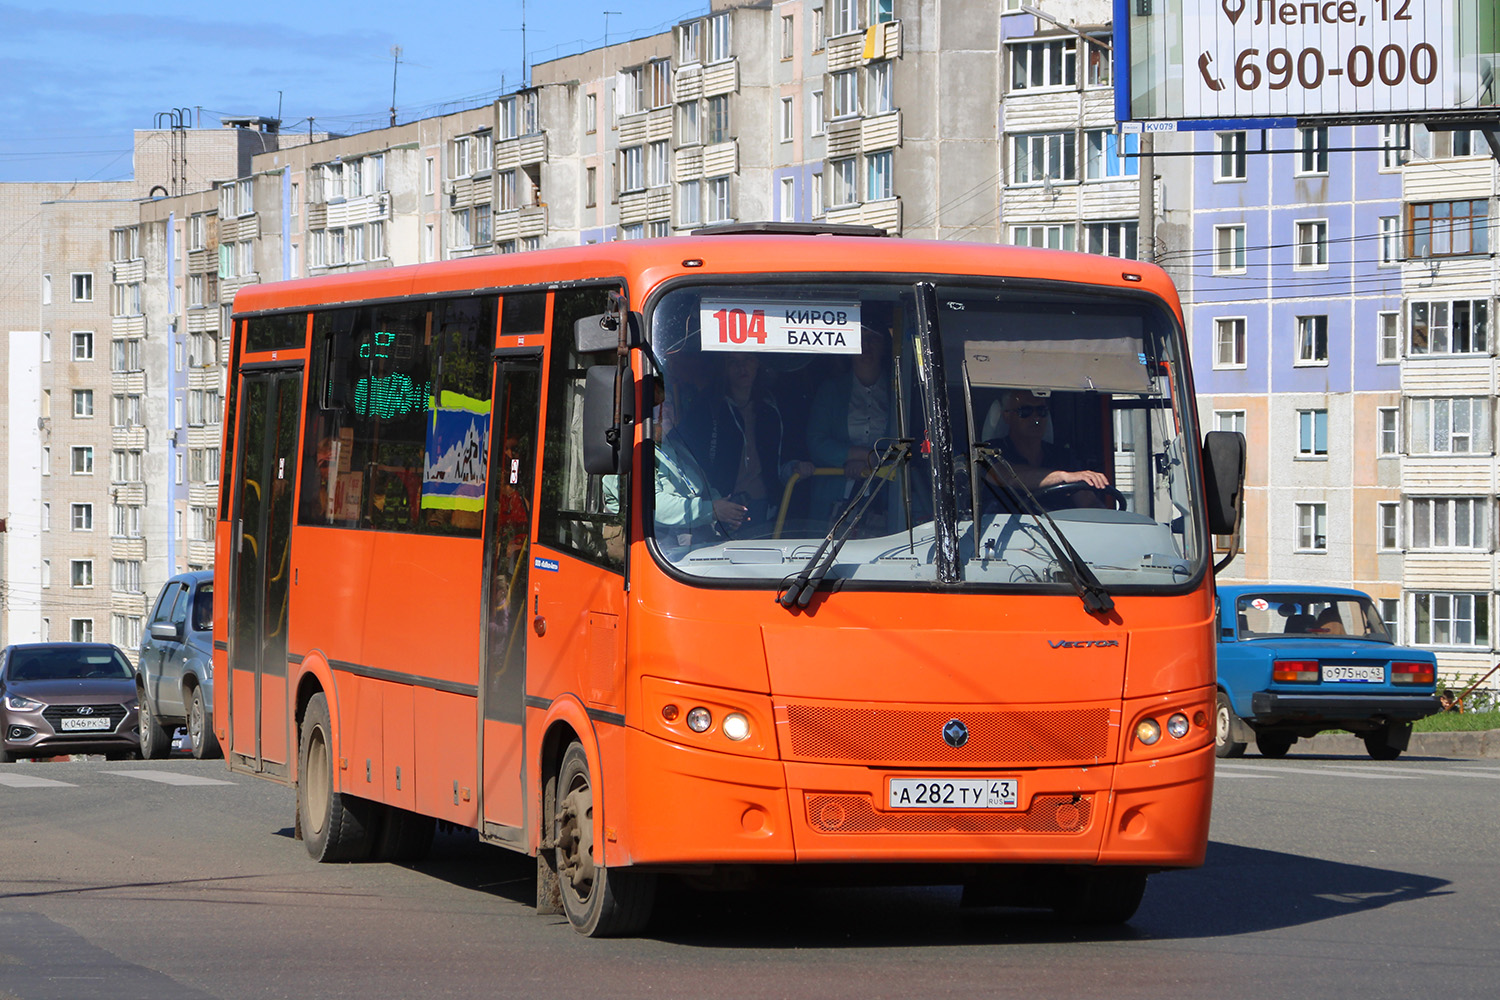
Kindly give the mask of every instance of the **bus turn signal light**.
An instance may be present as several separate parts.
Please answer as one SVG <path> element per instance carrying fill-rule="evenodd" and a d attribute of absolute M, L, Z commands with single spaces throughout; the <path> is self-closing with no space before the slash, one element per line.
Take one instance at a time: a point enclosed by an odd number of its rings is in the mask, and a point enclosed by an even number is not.
<path fill-rule="evenodd" d="M 1391 668 L 1391 682 L 1395 684 L 1417 684 L 1426 685 L 1435 683 L 1435 669 L 1433 664 L 1417 662 L 1393 662 Z"/>
<path fill-rule="evenodd" d="M 1317 661 L 1282 660 L 1273 662 L 1273 681 L 1279 682 L 1302 683 L 1315 683 L 1319 681 L 1320 677 Z"/>

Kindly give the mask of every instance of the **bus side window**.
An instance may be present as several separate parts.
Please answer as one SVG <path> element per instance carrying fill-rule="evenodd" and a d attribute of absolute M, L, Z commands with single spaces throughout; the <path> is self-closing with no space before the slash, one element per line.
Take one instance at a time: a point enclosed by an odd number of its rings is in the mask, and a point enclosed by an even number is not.
<path fill-rule="evenodd" d="M 576 319 L 607 312 L 611 287 L 595 287 L 555 292 L 550 353 L 541 497 L 538 507 L 539 543 L 572 552 L 585 559 L 618 570 L 623 569 L 623 529 L 626 514 L 614 477 L 589 476 L 584 470 L 582 456 L 582 422 L 584 379 L 588 366 L 613 363 L 614 350 L 580 354 L 574 349 L 574 326 Z"/>

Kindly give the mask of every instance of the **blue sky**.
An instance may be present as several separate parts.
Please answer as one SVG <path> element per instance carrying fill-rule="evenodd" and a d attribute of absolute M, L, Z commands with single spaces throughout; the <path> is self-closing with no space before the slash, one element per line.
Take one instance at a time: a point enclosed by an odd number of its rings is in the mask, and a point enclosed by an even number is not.
<path fill-rule="evenodd" d="M 519 85 L 522 72 L 522 0 L 450 0 L 432 4 L 386 0 L 269 0 L 223 6 L 177 0 L 73 0 L 53 4 L 0 0 L 0 181 L 123 179 L 131 174 L 132 130 L 153 127 L 158 112 L 189 108 L 205 127 L 217 127 L 219 115 L 281 115 L 285 129 L 306 128 L 311 115 L 320 131 L 355 132 L 381 126 L 389 119 L 394 45 L 403 48 L 395 86 L 399 121 L 481 104 Z M 611 42 L 651 34 L 708 9 L 708 0 L 530 0 L 525 4 L 526 46 L 532 64 L 587 49 Z"/>

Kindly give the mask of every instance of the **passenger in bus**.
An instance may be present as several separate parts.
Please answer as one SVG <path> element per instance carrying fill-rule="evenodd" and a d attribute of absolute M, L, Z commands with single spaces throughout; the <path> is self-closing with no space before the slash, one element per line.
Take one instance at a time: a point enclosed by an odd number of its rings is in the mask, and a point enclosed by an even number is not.
<path fill-rule="evenodd" d="M 777 404 L 759 383 L 760 359 L 749 352 L 723 355 L 718 391 L 702 395 L 702 410 L 676 428 L 703 469 L 712 492 L 745 509 L 745 514 L 734 533 L 741 535 L 763 535 L 775 521 L 784 482 L 794 473 L 804 477 L 813 475 L 812 462 L 785 458 L 783 420 Z"/>
<path fill-rule="evenodd" d="M 999 428 L 1004 434 L 989 442 L 1009 463 L 1020 483 L 1033 492 L 1072 483 L 1081 483 L 1090 488 L 1079 492 L 1074 503 L 1079 506 L 1099 506 L 1098 496 L 1091 491 L 1110 487 L 1109 477 L 1100 472 L 1082 468 L 1069 447 L 1049 439 L 1051 426 L 1049 400 L 1028 390 L 1013 389 L 1005 392 L 999 402 Z M 999 482 L 1000 472 L 993 469 L 989 476 Z"/>
<path fill-rule="evenodd" d="M 843 468 L 844 477 L 823 476 L 813 481 L 810 514 L 814 519 L 829 519 L 860 490 L 861 480 L 870 474 L 877 458 L 876 443 L 896 434 L 889 361 L 890 334 L 867 325 L 862 330 L 860 355 L 854 356 L 850 370 L 835 375 L 821 386 L 813 399 L 808 428 L 808 445 L 814 465 L 822 468 Z M 866 519 L 875 528 L 878 515 Z"/>

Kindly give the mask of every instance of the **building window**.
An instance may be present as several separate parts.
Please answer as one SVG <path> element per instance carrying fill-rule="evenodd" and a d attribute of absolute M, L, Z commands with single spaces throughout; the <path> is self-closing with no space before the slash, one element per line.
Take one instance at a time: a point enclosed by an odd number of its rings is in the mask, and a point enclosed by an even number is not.
<path fill-rule="evenodd" d="M 1246 319 L 1239 317 L 1221 318 L 1215 320 L 1215 339 L 1214 368 L 1244 368 L 1246 364 Z"/>
<path fill-rule="evenodd" d="M 781 18 L 781 59 L 786 60 L 793 59 L 795 52 L 795 23 L 793 15 L 786 15 Z"/>
<path fill-rule="evenodd" d="M 731 221 L 732 217 L 730 206 L 730 180 L 728 176 L 708 179 L 709 222 Z"/>
<path fill-rule="evenodd" d="M 1035 224 L 1011 227 L 1011 241 L 1012 245 L 1051 249 L 1071 250 L 1075 249 L 1075 227 L 1071 224 Z"/>
<path fill-rule="evenodd" d="M 1299 269 L 1326 268 L 1328 264 L 1328 225 L 1326 220 L 1297 221 L 1295 228 L 1296 265 Z"/>
<path fill-rule="evenodd" d="M 93 302 L 93 274 L 89 272 L 76 272 L 71 274 L 71 296 L 73 302 Z"/>
<path fill-rule="evenodd" d="M 871 64 L 868 69 L 868 96 L 871 115 L 881 115 L 894 111 L 892 62 L 882 61 Z"/>
<path fill-rule="evenodd" d="M 1304 458 L 1325 458 L 1328 453 L 1328 414 L 1326 409 L 1298 410 L 1299 436 L 1298 456 Z"/>
<path fill-rule="evenodd" d="M 112 537 L 125 538 L 132 538 L 141 537 L 140 519 L 141 507 L 132 505 L 117 505 L 112 506 L 112 513 L 111 531 Z"/>
<path fill-rule="evenodd" d="M 816 218 L 822 218 L 825 214 L 824 175 L 820 172 L 811 175 L 811 185 L 810 202 L 812 214 Z"/>
<path fill-rule="evenodd" d="M 122 262 L 134 260 L 140 258 L 140 231 L 139 226 L 131 226 L 111 230 L 111 238 L 112 260 L 116 262 Z"/>
<path fill-rule="evenodd" d="M 94 337 L 92 331 L 73 331 L 72 336 L 72 360 L 77 361 L 85 361 L 92 360 L 94 356 Z"/>
<path fill-rule="evenodd" d="M 873 153 L 866 156 L 867 173 L 866 188 L 866 201 L 886 200 L 894 197 L 893 180 L 893 153 L 888 150 L 878 153 Z"/>
<path fill-rule="evenodd" d="M 1138 254 L 1138 221 L 1122 221 L 1120 222 L 1089 223 L 1084 226 L 1086 252 L 1135 260 Z"/>
<path fill-rule="evenodd" d="M 1409 451 L 1413 454 L 1490 454 L 1491 445 L 1489 399 L 1485 397 L 1438 397 L 1411 399 L 1409 408 L 1410 432 L 1407 438 Z"/>
<path fill-rule="evenodd" d="M 780 180 L 780 196 L 779 205 L 781 221 L 792 221 L 796 218 L 795 181 L 793 177 L 785 177 Z"/>
<path fill-rule="evenodd" d="M 643 148 L 638 145 L 620 150 L 620 187 L 622 192 L 630 192 L 644 189 L 644 155 Z"/>
<path fill-rule="evenodd" d="M 517 184 L 517 170 L 511 169 L 500 171 L 497 180 L 498 208 L 503 211 L 513 210 L 519 207 Z M 640 147 L 634 147 L 638 162 Z"/>
<path fill-rule="evenodd" d="M 871 25 L 890 22 L 894 20 L 894 0 L 869 0 L 869 21 Z"/>
<path fill-rule="evenodd" d="M 720 95 L 706 99 L 705 115 L 707 120 L 707 143 L 714 144 L 725 142 L 730 138 L 729 105 L 728 95 Z"/>
<path fill-rule="evenodd" d="M 1326 503 L 1297 503 L 1296 508 L 1296 550 L 1300 552 L 1311 552 L 1322 553 L 1327 551 L 1326 526 Z"/>
<path fill-rule="evenodd" d="M 851 69 L 829 74 L 829 83 L 831 94 L 831 120 L 837 120 L 859 115 L 858 70 Z"/>
<path fill-rule="evenodd" d="M 93 618 L 75 618 L 70 620 L 70 637 L 72 642 L 93 642 Z"/>
<path fill-rule="evenodd" d="M 668 186 L 670 182 L 669 171 L 670 156 L 667 142 L 663 140 L 651 143 L 647 148 L 647 186 L 656 188 Z"/>
<path fill-rule="evenodd" d="M 1488 299 L 1427 301 L 1411 301 L 1410 308 L 1408 354 L 1412 356 L 1466 354 L 1483 354 L 1488 352 Z"/>
<path fill-rule="evenodd" d="M 1476 497 L 1415 498 L 1411 502 L 1411 545 L 1414 550 L 1489 550 L 1489 505 L 1486 498 Z"/>
<path fill-rule="evenodd" d="M 132 593 L 141 593 L 141 562 L 137 560 L 123 560 L 117 559 L 112 561 L 112 588 L 117 591 Z"/>
<path fill-rule="evenodd" d="M 1410 143 L 1410 126 L 1401 124 L 1386 124 L 1381 126 L 1381 159 L 1380 170 L 1385 171 L 1399 170 L 1408 159 Z"/>
<path fill-rule="evenodd" d="M 1384 457 L 1395 456 L 1400 454 L 1400 434 L 1399 407 L 1383 407 L 1377 409 L 1377 455 Z"/>
<path fill-rule="evenodd" d="M 132 616 L 112 614 L 112 640 L 116 645 L 126 649 L 133 649 L 139 646 L 142 634 L 142 620 L 140 616 Z"/>
<path fill-rule="evenodd" d="M 1377 506 L 1377 549 L 1381 551 L 1394 551 L 1400 548 L 1399 502 L 1379 502 Z"/>
<path fill-rule="evenodd" d="M 795 122 L 795 112 L 793 98 L 789 97 L 780 98 L 779 131 L 779 139 L 783 142 L 788 142 L 794 140 Z"/>
<path fill-rule="evenodd" d="M 451 157 L 452 173 L 453 177 L 458 178 L 468 177 L 473 173 L 472 158 L 472 137 L 464 136 L 453 140 Z"/>
<path fill-rule="evenodd" d="M 1054 181 L 1072 181 L 1076 179 L 1076 134 L 1071 131 L 1063 132 L 1015 135 L 1012 140 L 1013 184 L 1036 184 Z"/>
<path fill-rule="evenodd" d="M 699 106 L 697 100 L 678 104 L 678 145 L 694 145 L 701 142 L 701 131 L 699 119 Z"/>
<path fill-rule="evenodd" d="M 683 181 L 679 186 L 678 207 L 679 211 L 678 225 L 682 227 L 697 225 L 701 220 L 701 182 L 697 180 Z"/>
<path fill-rule="evenodd" d="M 1401 243 L 1398 216 L 1382 216 L 1379 220 L 1379 231 L 1380 263 L 1383 267 L 1398 264 L 1401 259 Z"/>
<path fill-rule="evenodd" d="M 1215 274 L 1230 274 L 1245 273 L 1247 268 L 1246 245 L 1246 226 L 1242 224 L 1214 226 L 1214 262 L 1213 269 Z"/>
<path fill-rule="evenodd" d="M 1011 49 L 1011 91 L 1077 86 L 1077 39 L 1062 40 L 1037 41 L 1014 44 Z"/>
<path fill-rule="evenodd" d="M 1466 200 L 1411 204 L 1409 210 L 1410 257 L 1421 258 L 1483 254 L 1488 252 L 1488 200 Z"/>
<path fill-rule="evenodd" d="M 620 230 L 620 239 L 625 240 L 639 240 L 644 238 L 645 232 L 644 223 L 624 224 Z"/>
<path fill-rule="evenodd" d="M 1087 180 L 1104 180 L 1139 176 L 1139 161 L 1135 157 L 1139 148 L 1139 135 L 1133 133 L 1118 137 L 1113 131 L 1095 130 L 1086 133 L 1086 168 L 1085 175 Z"/>
<path fill-rule="evenodd" d="M 1328 127 L 1316 127 L 1314 128 L 1298 128 L 1297 133 L 1297 175 L 1325 174 L 1328 172 Z"/>
<path fill-rule="evenodd" d="M 93 531 L 93 505 L 89 503 L 72 503 L 71 508 L 71 528 L 75 531 Z"/>
<path fill-rule="evenodd" d="M 92 560 L 71 560 L 70 580 L 72 588 L 91 588 L 94 584 Z"/>
<path fill-rule="evenodd" d="M 677 30 L 678 40 L 678 60 L 680 64 L 687 65 L 698 63 L 701 57 L 701 21 L 694 20 L 686 24 L 680 25 Z"/>
<path fill-rule="evenodd" d="M 811 99 L 808 106 L 810 117 L 810 134 L 814 136 L 823 135 L 825 130 L 825 114 L 824 91 L 820 89 L 812 92 Z"/>
<path fill-rule="evenodd" d="M 1399 313 L 1392 311 L 1383 311 L 1378 314 L 1377 353 L 1377 363 L 1387 364 L 1398 362 L 1400 350 Z"/>
<path fill-rule="evenodd" d="M 492 207 L 488 204 L 481 204 L 474 207 L 473 221 L 475 246 L 488 246 L 492 241 Z"/>
<path fill-rule="evenodd" d="M 1415 615 L 1413 640 L 1418 645 L 1489 647 L 1488 607 L 1490 595 L 1483 593 L 1445 593 L 1417 592 L 1412 595 Z"/>
<path fill-rule="evenodd" d="M 730 16 L 727 12 L 712 16 L 708 19 L 709 27 L 709 62 L 721 62 L 731 58 L 731 31 Z"/>
<path fill-rule="evenodd" d="M 660 59 L 649 62 L 646 67 L 646 76 L 647 94 L 650 108 L 666 107 L 671 101 L 671 73 L 669 59 Z"/>
<path fill-rule="evenodd" d="M 597 168 L 592 166 L 588 166 L 585 172 L 585 207 L 595 207 L 597 203 Z"/>
<path fill-rule="evenodd" d="M 858 29 L 856 0 L 828 0 L 830 13 L 829 18 L 829 36 L 836 36 L 849 33 Z"/>
<path fill-rule="evenodd" d="M 824 9 L 820 6 L 812 9 L 811 14 L 811 29 L 813 53 L 821 52 L 824 48 L 826 35 Z"/>
<path fill-rule="evenodd" d="M 1401 602 L 1399 598 L 1382 598 L 1377 601 L 1380 616 L 1394 642 L 1400 643 L 1402 639 L 1400 628 L 1400 612 Z"/>
<path fill-rule="evenodd" d="M 1326 315 L 1297 316 L 1297 344 L 1296 365 L 1326 365 L 1328 361 L 1328 320 Z"/>
<path fill-rule="evenodd" d="M 92 475 L 94 470 L 94 451 L 92 446 L 71 446 L 71 470 L 73 475 Z"/>
<path fill-rule="evenodd" d="M 1246 431 L 1246 412 L 1242 410 L 1216 410 L 1214 414 L 1214 429 L 1218 431 L 1234 432 L 1244 435 Z"/>
<path fill-rule="evenodd" d="M 94 414 L 94 400 L 93 389 L 75 389 L 72 393 L 74 418 L 91 418 Z"/>
<path fill-rule="evenodd" d="M 141 465 L 142 451 L 135 449 L 113 451 L 111 458 L 111 482 L 116 483 L 131 483 L 141 481 Z M 177 481 L 182 482 L 180 475 Z"/>
<path fill-rule="evenodd" d="M 833 176 L 833 186 L 831 192 L 831 206 L 836 207 L 856 204 L 858 200 L 855 162 L 853 158 L 830 161 L 830 166 Z"/>

